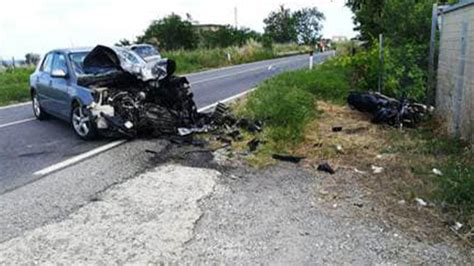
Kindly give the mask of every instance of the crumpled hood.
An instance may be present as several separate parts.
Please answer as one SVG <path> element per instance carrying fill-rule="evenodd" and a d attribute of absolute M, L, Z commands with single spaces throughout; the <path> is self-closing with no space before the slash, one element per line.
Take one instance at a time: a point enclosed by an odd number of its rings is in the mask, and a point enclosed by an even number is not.
<path fill-rule="evenodd" d="M 174 61 L 166 59 L 155 60 L 150 62 L 147 62 L 142 59 L 132 51 L 121 47 L 109 47 L 101 45 L 97 45 L 85 58 L 83 64 L 84 70 L 89 74 L 101 73 L 113 70 L 128 72 L 143 81 L 156 80 L 160 80 L 174 73 L 175 67 Z"/>
<path fill-rule="evenodd" d="M 88 69 L 99 68 L 105 68 L 109 69 L 112 68 L 118 70 L 122 70 L 120 60 L 116 52 L 112 49 L 108 47 L 100 45 L 97 45 L 85 58 L 83 64 L 84 68 Z"/>

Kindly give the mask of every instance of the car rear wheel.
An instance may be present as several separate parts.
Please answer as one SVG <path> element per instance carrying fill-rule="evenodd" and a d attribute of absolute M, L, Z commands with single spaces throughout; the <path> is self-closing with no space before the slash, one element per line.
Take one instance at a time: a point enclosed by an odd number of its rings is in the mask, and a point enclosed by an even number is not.
<path fill-rule="evenodd" d="M 73 127 L 75 133 L 81 138 L 87 140 L 95 138 L 97 134 L 96 132 L 96 128 L 92 120 L 92 117 L 90 111 L 80 105 L 76 105 L 73 109 L 71 115 L 71 123 Z"/>
<path fill-rule="evenodd" d="M 38 120 L 43 120 L 47 118 L 47 113 L 45 113 L 41 106 L 36 93 L 34 91 L 32 94 L 32 104 L 33 112 L 35 116 Z"/>

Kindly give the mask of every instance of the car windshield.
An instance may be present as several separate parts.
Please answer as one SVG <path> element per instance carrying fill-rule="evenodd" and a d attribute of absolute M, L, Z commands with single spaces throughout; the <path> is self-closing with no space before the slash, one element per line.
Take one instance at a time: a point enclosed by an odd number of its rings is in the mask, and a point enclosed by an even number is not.
<path fill-rule="evenodd" d="M 160 55 L 158 51 L 152 46 L 147 45 L 145 46 L 139 46 L 132 48 L 132 50 L 143 58 L 149 57 L 152 56 Z"/>
<path fill-rule="evenodd" d="M 123 48 L 115 47 L 114 48 L 115 52 L 124 60 L 132 64 L 142 64 L 147 63 L 135 53 L 134 52 Z"/>
<path fill-rule="evenodd" d="M 83 63 L 84 59 L 87 55 L 90 52 L 76 52 L 78 53 L 73 53 L 69 54 L 69 56 L 72 66 L 73 70 L 75 74 L 80 75 L 85 74 L 84 70 L 83 69 Z"/>

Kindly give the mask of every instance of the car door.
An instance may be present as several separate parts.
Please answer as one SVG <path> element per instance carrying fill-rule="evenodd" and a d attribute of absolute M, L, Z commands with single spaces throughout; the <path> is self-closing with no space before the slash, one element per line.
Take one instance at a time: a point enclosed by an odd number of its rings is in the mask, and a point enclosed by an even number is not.
<path fill-rule="evenodd" d="M 52 101 L 50 93 L 50 75 L 54 54 L 55 53 L 48 53 L 45 57 L 39 70 L 38 74 L 36 78 L 36 91 L 41 107 L 47 111 L 51 112 L 52 108 L 53 108 Z"/>
<path fill-rule="evenodd" d="M 52 67 L 51 72 L 51 81 L 50 90 L 53 107 L 56 113 L 64 118 L 68 119 L 70 112 L 70 108 L 69 103 L 70 103 L 68 91 L 69 83 L 69 70 L 67 65 L 66 56 L 62 53 L 56 52 L 54 55 Z"/>

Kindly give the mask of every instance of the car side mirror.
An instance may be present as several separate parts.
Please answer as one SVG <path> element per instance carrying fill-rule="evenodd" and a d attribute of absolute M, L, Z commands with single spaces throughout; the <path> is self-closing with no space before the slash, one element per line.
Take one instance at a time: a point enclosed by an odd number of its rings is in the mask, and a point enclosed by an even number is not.
<path fill-rule="evenodd" d="M 66 78 L 67 74 L 63 69 L 54 69 L 51 73 L 52 78 L 53 77 L 60 78 Z"/>

